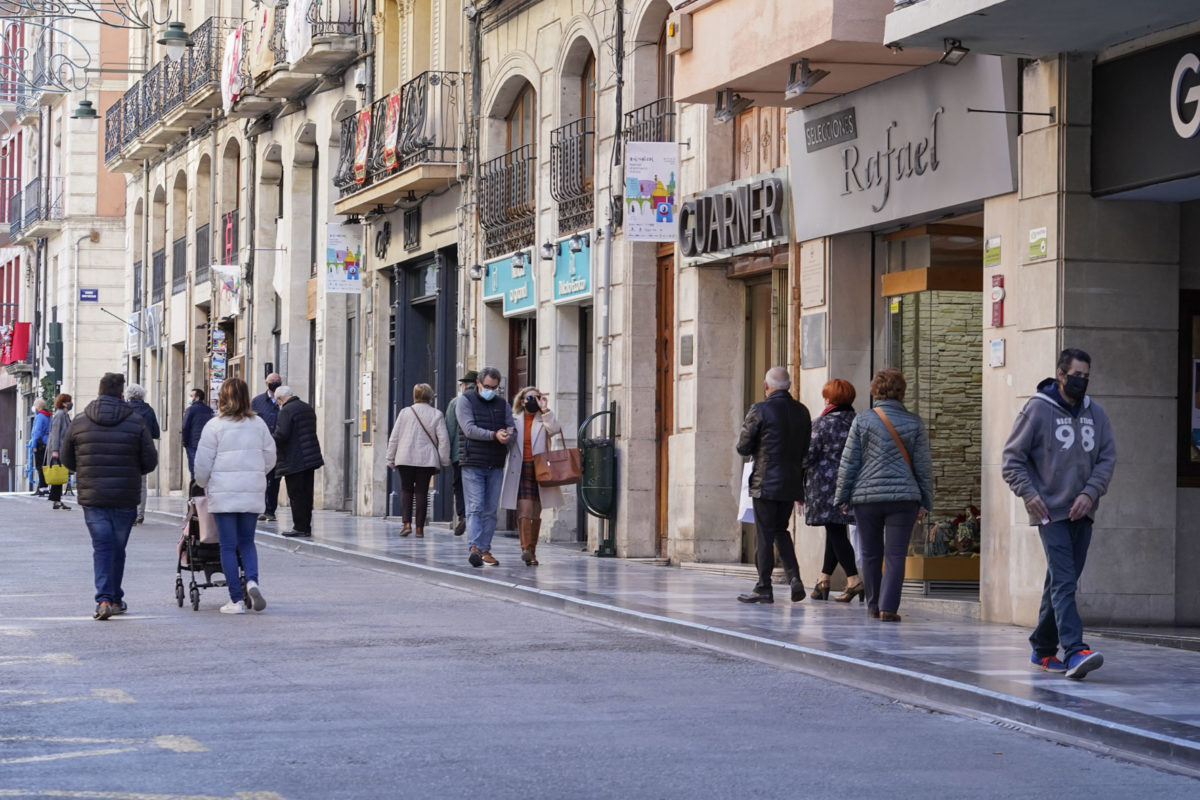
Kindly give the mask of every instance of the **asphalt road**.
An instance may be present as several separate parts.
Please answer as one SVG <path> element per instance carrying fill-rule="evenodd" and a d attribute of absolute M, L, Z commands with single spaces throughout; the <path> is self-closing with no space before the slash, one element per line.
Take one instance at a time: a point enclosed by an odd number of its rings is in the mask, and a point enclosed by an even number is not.
<path fill-rule="evenodd" d="M 104 622 L 92 621 L 91 550 L 80 509 L 55 513 L 45 503 L 0 496 L 0 798 L 300 800 L 304 798 L 786 798 L 880 796 L 899 798 L 1004 798 L 1034 796 L 1196 798 L 1200 782 L 981 722 L 914 709 L 883 697 L 762 664 L 492 598 L 266 545 L 260 547 L 261 583 L 269 608 L 260 614 L 220 615 L 224 589 L 204 590 L 199 612 L 175 606 L 174 590 L 176 527 L 155 522 L 133 529 L 125 584 L 129 614 Z"/>

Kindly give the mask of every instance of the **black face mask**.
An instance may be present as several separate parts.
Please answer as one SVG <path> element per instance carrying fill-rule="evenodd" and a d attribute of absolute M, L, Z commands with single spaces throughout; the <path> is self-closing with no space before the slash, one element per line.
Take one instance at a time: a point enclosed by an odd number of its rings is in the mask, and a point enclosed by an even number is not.
<path fill-rule="evenodd" d="M 273 393 L 279 388 L 282 384 L 278 382 L 271 382 L 267 384 L 268 390 Z"/>
<path fill-rule="evenodd" d="M 1067 375 L 1064 379 L 1063 389 L 1068 398 L 1077 402 L 1082 400 L 1087 392 L 1089 382 L 1089 378 L 1072 375 Z"/>
<path fill-rule="evenodd" d="M 528 413 L 536 413 L 541 409 L 536 398 L 530 396 L 526 396 L 524 405 L 525 409 Z"/>

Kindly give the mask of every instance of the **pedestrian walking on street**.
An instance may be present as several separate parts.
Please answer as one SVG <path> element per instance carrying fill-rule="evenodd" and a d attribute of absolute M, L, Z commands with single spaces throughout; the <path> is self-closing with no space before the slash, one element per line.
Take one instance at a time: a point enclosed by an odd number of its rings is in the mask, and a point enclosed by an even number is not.
<path fill-rule="evenodd" d="M 153 440 L 157 441 L 160 437 L 160 429 L 158 420 L 154 409 L 145 402 L 146 391 L 140 384 L 132 383 L 125 388 L 125 402 L 141 415 L 145 422 Z M 141 482 L 140 499 L 137 509 L 135 524 L 143 524 L 148 491 L 148 478 L 144 475 Z"/>
<path fill-rule="evenodd" d="M 842 452 L 855 416 L 853 405 L 856 395 L 853 385 L 844 379 L 834 379 L 825 384 L 821 394 L 827 405 L 813 424 L 811 443 L 803 464 L 805 471 L 805 521 L 808 526 L 824 526 L 826 534 L 822 571 L 811 593 L 813 600 L 826 600 L 829 596 L 829 580 L 840 563 L 847 578 L 846 592 L 834 598 L 837 602 L 851 602 L 856 596 L 862 601 L 864 590 L 855 561 L 855 553 L 849 537 L 848 526 L 854 523 L 853 514 L 834 503 Z"/>
<path fill-rule="evenodd" d="M 317 433 L 317 418 L 312 407 L 294 395 L 289 386 L 279 386 L 274 393 L 279 411 L 273 436 L 277 447 L 277 463 L 275 471 L 285 482 L 291 505 L 293 529 L 282 534 L 291 537 L 307 537 L 312 535 L 312 518 L 315 470 L 324 465 Z"/>
<path fill-rule="evenodd" d="M 403 527 L 398 535 L 406 536 L 413 532 L 413 506 L 415 501 L 415 532 L 417 537 L 423 537 L 427 514 L 429 485 L 433 476 L 451 463 L 450 444 L 444 415 L 432 405 L 434 394 L 430 384 L 421 383 L 413 386 L 413 404 L 401 410 L 396 418 L 388 443 L 386 459 L 387 467 L 397 469 L 400 484 Z"/>
<path fill-rule="evenodd" d="M 856 416 L 851 426 L 841 460 L 834 502 L 838 507 L 852 505 L 860 540 L 863 585 L 868 612 L 871 617 L 891 622 L 900 622 L 899 607 L 909 541 L 917 519 L 933 507 L 932 461 L 927 432 L 921 418 L 909 411 L 902 405 L 908 383 L 899 369 L 885 367 L 875 375 L 870 386 L 875 408 Z"/>
<path fill-rule="evenodd" d="M 1074 597 L 1090 544 L 1095 509 L 1106 492 L 1115 467 L 1116 449 L 1110 422 L 1104 410 L 1087 394 L 1092 358 L 1080 349 L 1068 348 L 1059 355 L 1055 377 L 1043 379 L 1016 419 L 1003 453 L 1002 475 L 1012 490 L 1025 503 L 1031 525 L 1037 525 L 1046 557 L 1047 567 L 1037 624 L 1030 638 L 1033 666 L 1079 680 L 1103 664 L 1103 656 L 1083 642 L 1083 626 Z M 1060 647 L 1065 657 L 1061 662 L 1057 657 Z"/>
<path fill-rule="evenodd" d="M 537 481 L 533 457 L 550 449 L 550 436 L 561 434 L 562 428 L 548 405 L 547 398 L 534 386 L 522 388 L 512 403 L 515 434 L 509 441 L 505 471 L 501 491 L 501 507 L 508 510 L 516 510 L 522 561 L 528 566 L 539 565 L 536 550 L 540 534 L 542 508 L 556 508 L 562 505 L 562 492 L 557 486 L 540 486 Z"/>
<path fill-rule="evenodd" d="M 453 485 L 456 520 L 453 531 L 456 536 L 464 535 L 466 526 L 466 510 L 462 479 L 462 470 L 459 458 L 461 432 L 457 420 L 456 407 L 460 396 L 465 393 L 475 391 L 478 375 L 476 371 L 470 369 L 459 380 L 459 394 L 450 400 L 445 411 L 445 417 L 450 443 L 451 464 L 453 469 Z"/>
<path fill-rule="evenodd" d="M 50 429 L 47 439 L 47 450 L 49 454 L 46 464 L 52 465 L 61 463 L 61 451 L 71 420 L 70 412 L 73 407 L 72 396 L 64 393 L 57 396 L 54 403 L 55 410 L 51 419 Z M 57 510 L 66 510 L 71 507 L 61 502 L 64 484 L 56 484 L 49 487 L 49 500 L 53 503 L 52 507 Z"/>
<path fill-rule="evenodd" d="M 213 416 L 213 411 L 207 400 L 206 394 L 203 389 L 195 388 L 190 392 L 190 402 L 183 416 L 181 437 L 188 461 L 189 474 L 194 481 L 195 475 L 195 455 L 201 436 L 203 428 Z"/>
<path fill-rule="evenodd" d="M 32 494 L 36 496 L 45 496 L 48 492 L 48 486 L 41 468 L 45 460 L 52 413 L 46 409 L 47 404 L 44 398 L 38 397 L 34 402 L 34 412 L 30 435 L 30 441 L 33 451 L 31 463 L 37 478 L 37 485 Z"/>
<path fill-rule="evenodd" d="M 258 584 L 259 574 L 257 553 L 254 539 L 257 519 L 265 505 L 266 476 L 276 463 L 276 444 L 265 423 L 251 408 L 249 390 L 245 381 L 235 377 L 223 381 L 218 397 L 218 415 L 204 426 L 195 458 L 195 482 L 205 490 L 220 540 L 220 560 L 231 600 L 220 608 L 221 613 L 244 614 L 248 605 L 253 611 L 263 611 L 266 603 Z M 239 556 L 246 581 L 245 596 L 238 575 Z"/>
<path fill-rule="evenodd" d="M 512 409 L 498 394 L 502 375 L 495 367 L 484 367 L 478 374 L 476 391 L 462 394 L 455 410 L 462 436 L 460 455 L 467 516 L 468 562 L 475 567 L 500 564 L 490 550 L 497 522 L 497 512 L 509 443 L 515 433 Z"/>
<path fill-rule="evenodd" d="M 801 601 L 806 595 L 788 526 L 795 503 L 804 501 L 804 471 L 802 465 L 809 449 L 811 436 L 811 417 L 807 408 L 790 395 L 791 380 L 786 368 L 775 366 L 766 371 L 763 387 L 765 399 L 752 405 L 745 418 L 736 447 L 737 452 L 744 457 L 754 457 L 749 482 L 749 493 L 752 498 L 756 531 L 756 550 L 757 582 L 751 593 L 739 595 L 737 599 L 745 603 L 773 603 L 772 573 L 775 563 L 775 549 L 783 563 L 793 603 Z"/>
<path fill-rule="evenodd" d="M 266 423 L 269 430 L 273 435 L 276 427 L 279 409 L 276 403 L 275 393 L 282 385 L 281 376 L 276 373 L 271 373 L 265 379 L 266 391 L 254 397 L 252 401 L 252 410 Z M 280 476 L 273 470 L 267 477 L 264 512 L 259 516 L 259 521 L 275 521 L 278 502 L 280 483 Z"/>
<path fill-rule="evenodd" d="M 61 450 L 62 463 L 76 474 L 77 498 L 92 540 L 96 608 L 93 617 L 101 621 L 127 610 L 122 585 L 127 543 L 136 516 L 143 476 L 157 468 L 157 455 L 149 430 L 142 416 L 121 400 L 125 377 L 118 373 L 107 373 L 101 378 L 98 395 L 70 425 Z"/>

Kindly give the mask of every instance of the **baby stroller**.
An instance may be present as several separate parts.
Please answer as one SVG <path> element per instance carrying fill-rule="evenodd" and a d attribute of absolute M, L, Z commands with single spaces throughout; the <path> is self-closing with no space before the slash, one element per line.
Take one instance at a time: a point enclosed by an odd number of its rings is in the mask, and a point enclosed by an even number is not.
<path fill-rule="evenodd" d="M 179 607 L 183 607 L 185 598 L 183 571 L 188 570 L 190 574 L 187 596 L 194 611 L 199 611 L 200 589 L 227 587 L 228 576 L 224 575 L 220 557 L 219 538 L 213 517 L 207 508 L 207 498 L 203 489 L 192 482 L 189 487 L 188 511 L 184 522 L 182 534 L 177 550 L 178 554 L 175 594 Z M 244 596 L 246 596 L 246 582 L 239 553 L 237 579 L 241 582 Z M 221 574 L 222 580 L 213 581 L 213 574 Z M 203 582 L 198 582 L 197 573 L 203 575 Z"/>

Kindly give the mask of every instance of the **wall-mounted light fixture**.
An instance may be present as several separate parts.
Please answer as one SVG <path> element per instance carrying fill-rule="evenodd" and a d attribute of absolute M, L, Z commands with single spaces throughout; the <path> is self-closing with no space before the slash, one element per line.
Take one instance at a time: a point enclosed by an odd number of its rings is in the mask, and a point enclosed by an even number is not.
<path fill-rule="evenodd" d="M 736 116 L 750 107 L 754 101 L 737 94 L 731 87 L 717 91 L 716 100 L 716 106 L 713 113 L 713 122 L 721 124 L 733 121 Z"/>
<path fill-rule="evenodd" d="M 545 261 L 551 261 L 555 258 L 558 248 L 554 243 L 548 240 L 541 246 L 541 259 Z"/>
<path fill-rule="evenodd" d="M 960 40 L 948 38 L 944 40 L 944 50 L 943 55 L 939 58 L 939 62 L 945 64 L 952 66 L 958 65 L 966 56 L 969 52 L 969 49 L 963 46 Z"/>
<path fill-rule="evenodd" d="M 808 58 L 790 64 L 789 71 L 789 80 L 785 90 L 785 98 L 789 99 L 797 97 L 804 93 L 821 80 L 830 74 L 828 70 L 810 68 Z"/>
<path fill-rule="evenodd" d="M 478 281 L 482 280 L 486 273 L 486 269 L 483 265 L 475 264 L 468 269 L 470 279 L 473 281 Z"/>
<path fill-rule="evenodd" d="M 569 248 L 571 253 L 576 254 L 580 253 L 586 245 L 590 248 L 590 233 L 585 233 L 581 234 L 577 232 L 570 237 L 568 242 Z"/>
<path fill-rule="evenodd" d="M 513 270 L 524 269 L 528 264 L 527 258 L 529 254 L 524 252 L 517 252 L 512 256 L 510 264 Z"/>

